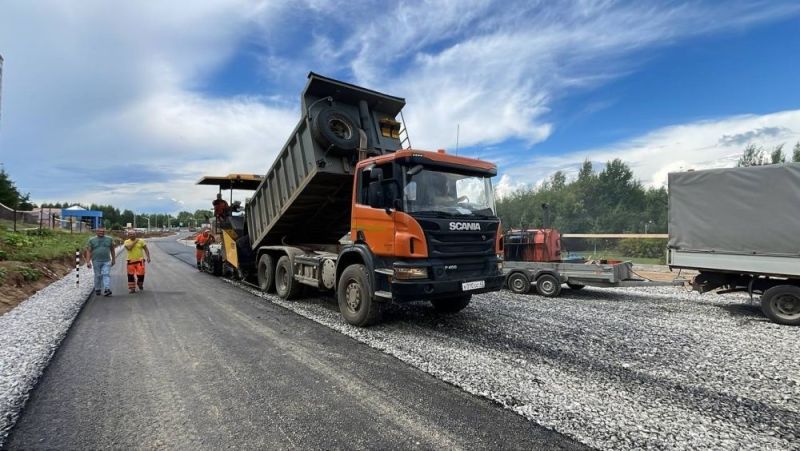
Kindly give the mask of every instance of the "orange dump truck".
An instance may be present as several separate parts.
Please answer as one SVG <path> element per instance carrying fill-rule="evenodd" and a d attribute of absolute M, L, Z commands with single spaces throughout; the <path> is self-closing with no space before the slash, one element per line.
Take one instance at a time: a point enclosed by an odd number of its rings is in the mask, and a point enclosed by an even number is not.
<path fill-rule="evenodd" d="M 402 99 L 311 73 L 302 97 L 302 118 L 246 206 L 245 222 L 237 235 L 242 267 L 257 278 L 260 288 L 287 299 L 299 296 L 305 286 L 335 293 L 344 320 L 362 327 L 378 321 L 385 303 L 427 300 L 440 312 L 458 312 L 467 306 L 475 293 L 499 290 L 503 284 L 501 224 L 496 214 L 491 178 L 496 175 L 496 165 L 484 161 L 451 155 L 442 150 L 432 152 L 411 149 L 402 123 L 396 119 L 406 102 Z"/>

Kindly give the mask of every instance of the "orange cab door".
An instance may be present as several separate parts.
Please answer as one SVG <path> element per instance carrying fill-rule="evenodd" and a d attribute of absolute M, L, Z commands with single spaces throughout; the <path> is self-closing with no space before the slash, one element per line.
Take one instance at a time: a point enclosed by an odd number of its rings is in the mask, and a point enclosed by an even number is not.
<path fill-rule="evenodd" d="M 355 204 L 352 211 L 351 240 L 356 241 L 362 239 L 366 242 L 372 252 L 377 255 L 386 256 L 393 256 L 395 251 L 394 246 L 395 225 L 393 217 L 395 213 L 393 209 L 388 215 L 385 209 L 372 208 L 366 205 Z"/>
<path fill-rule="evenodd" d="M 378 186 L 390 184 L 382 182 L 384 173 L 387 179 L 392 177 L 393 168 L 390 162 L 389 164 L 377 165 L 381 172 L 381 181 L 376 181 L 369 171 L 359 168 L 355 182 L 351 223 L 351 239 L 355 242 L 363 240 L 374 254 L 382 256 L 392 256 L 395 252 L 395 226 L 394 221 L 395 211 L 391 209 L 387 211 L 387 207 L 391 207 L 392 197 L 388 191 L 381 197 L 387 205 L 382 208 L 369 206 L 369 185 L 375 182 Z"/>

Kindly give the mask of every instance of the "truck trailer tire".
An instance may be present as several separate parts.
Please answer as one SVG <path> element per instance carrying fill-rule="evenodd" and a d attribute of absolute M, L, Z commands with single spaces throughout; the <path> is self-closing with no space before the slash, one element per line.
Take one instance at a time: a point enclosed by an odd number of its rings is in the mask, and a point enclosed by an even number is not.
<path fill-rule="evenodd" d="M 380 321 L 382 314 L 383 304 L 376 302 L 372 299 L 370 282 L 365 265 L 355 264 L 345 268 L 340 277 L 337 287 L 337 296 L 340 311 L 346 322 L 353 325 L 362 327 L 372 325 Z"/>
<path fill-rule="evenodd" d="M 531 285 L 529 278 L 524 273 L 516 272 L 509 275 L 507 279 L 507 283 L 509 290 L 517 294 L 526 294 L 530 291 Z"/>
<path fill-rule="evenodd" d="M 293 299 L 299 296 L 302 289 L 302 285 L 294 279 L 292 265 L 289 257 L 285 255 L 280 257 L 277 263 L 275 271 L 275 286 L 277 294 L 284 299 Z"/>
<path fill-rule="evenodd" d="M 455 313 L 459 312 L 468 306 L 471 300 L 472 295 L 468 294 L 466 295 L 462 295 L 450 298 L 432 300 L 431 302 L 435 310 L 440 313 Z"/>
<path fill-rule="evenodd" d="M 319 143 L 326 147 L 331 146 L 344 151 L 350 151 L 357 148 L 359 141 L 359 134 L 355 122 L 346 112 L 339 108 L 333 107 L 329 107 L 319 112 L 313 120 L 312 129 L 312 134 Z"/>
<path fill-rule="evenodd" d="M 275 270 L 273 257 L 268 254 L 263 254 L 259 260 L 257 268 L 257 273 L 259 288 L 265 292 L 274 292 L 275 286 Z"/>
<path fill-rule="evenodd" d="M 554 276 L 550 274 L 544 274 L 539 276 L 536 280 L 536 288 L 538 293 L 543 296 L 548 297 L 556 297 L 560 294 L 561 288 L 561 284 L 559 280 Z"/>
<path fill-rule="evenodd" d="M 761 301 L 761 309 L 765 316 L 775 323 L 786 325 L 800 325 L 800 287 L 789 285 L 778 285 L 766 290 L 762 296 Z"/>
<path fill-rule="evenodd" d="M 221 257 L 217 256 L 212 256 L 211 261 L 211 273 L 216 277 L 222 276 L 223 272 L 223 262 Z"/>

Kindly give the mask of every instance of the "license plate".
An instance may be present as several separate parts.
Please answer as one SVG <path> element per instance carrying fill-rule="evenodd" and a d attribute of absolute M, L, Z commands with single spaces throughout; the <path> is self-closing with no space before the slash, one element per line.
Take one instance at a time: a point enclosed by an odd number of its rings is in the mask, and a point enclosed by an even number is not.
<path fill-rule="evenodd" d="M 462 283 L 462 291 L 468 291 L 483 288 L 485 287 L 485 281 L 482 280 L 478 281 L 468 282 Z"/>

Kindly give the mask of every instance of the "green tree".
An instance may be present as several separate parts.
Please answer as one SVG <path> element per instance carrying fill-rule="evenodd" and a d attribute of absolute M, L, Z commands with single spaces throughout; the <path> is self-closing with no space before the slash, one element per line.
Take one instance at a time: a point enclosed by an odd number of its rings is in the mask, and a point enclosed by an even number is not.
<path fill-rule="evenodd" d="M 780 144 L 774 148 L 770 155 L 771 164 L 778 164 L 785 163 L 786 159 L 785 155 L 783 151 L 784 144 Z"/>
<path fill-rule="evenodd" d="M 792 161 L 795 162 L 800 162 L 800 141 L 798 141 L 794 147 L 793 152 Z"/>
<path fill-rule="evenodd" d="M 758 147 L 753 144 L 749 144 L 744 151 L 737 163 L 737 167 L 743 167 L 758 166 L 766 164 L 768 161 L 764 151 L 761 147 Z"/>
<path fill-rule="evenodd" d="M 0 202 L 10 208 L 22 210 L 30 210 L 34 205 L 29 201 L 30 195 L 29 193 L 22 195 L 17 188 L 4 168 L 0 168 Z"/>

